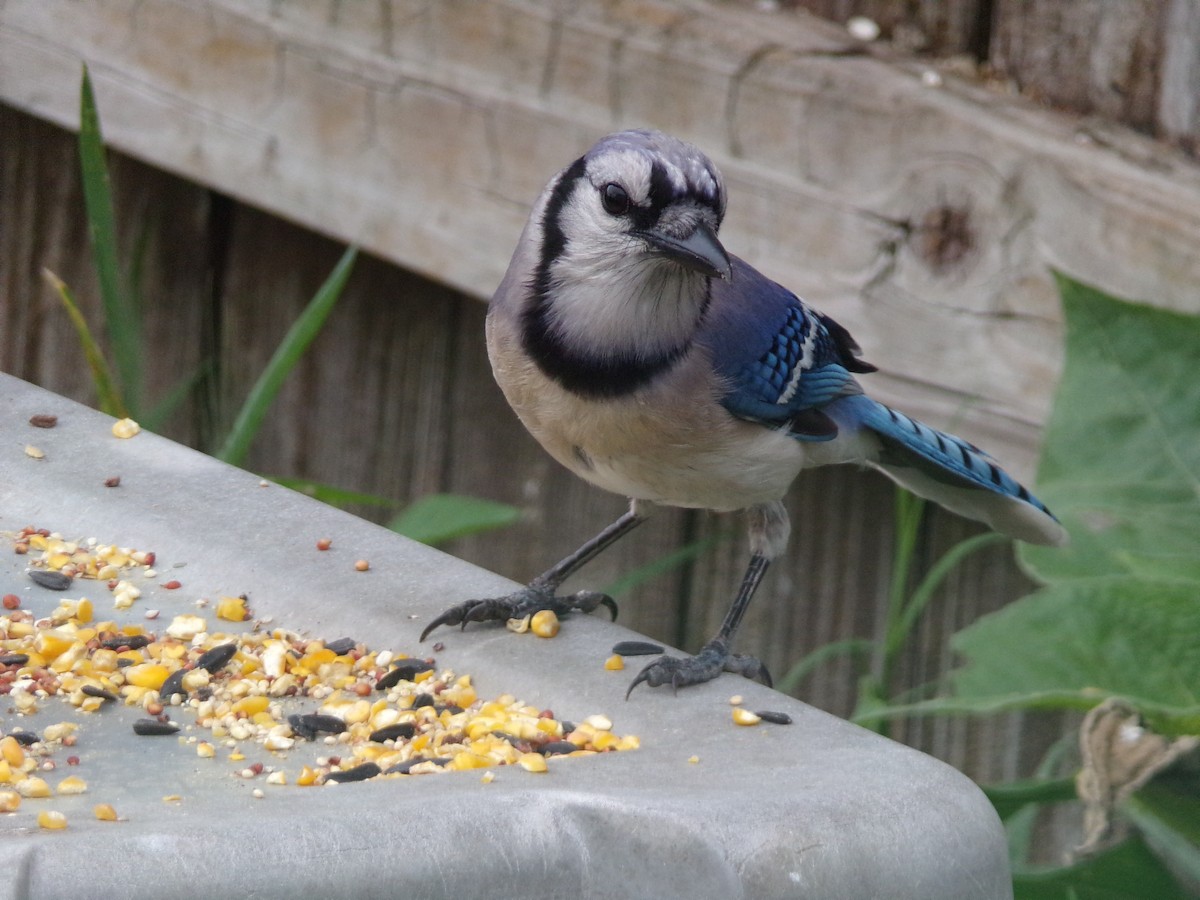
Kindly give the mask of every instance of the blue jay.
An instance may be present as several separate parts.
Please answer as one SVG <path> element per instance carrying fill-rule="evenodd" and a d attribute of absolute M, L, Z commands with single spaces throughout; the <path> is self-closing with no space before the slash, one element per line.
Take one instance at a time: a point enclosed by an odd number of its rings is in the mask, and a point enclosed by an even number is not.
<path fill-rule="evenodd" d="M 663 133 L 638 130 L 608 135 L 554 178 L 538 199 L 487 314 L 487 345 L 495 378 L 522 423 L 550 455 L 582 479 L 632 499 L 628 512 L 520 591 L 506 597 L 467 601 L 448 609 L 425 629 L 422 640 L 437 626 L 521 617 L 539 609 L 592 611 L 603 603 L 616 613 L 612 599 L 592 591 L 559 598 L 554 592 L 569 575 L 642 522 L 656 505 L 748 512 L 751 558 L 742 583 L 717 635 L 693 657 L 658 657 L 629 685 L 698 685 L 728 670 L 771 683 L 762 663 L 730 650 L 736 630 L 769 563 L 784 551 L 791 526 L 781 499 L 801 470 L 836 463 L 870 464 L 913 492 L 1016 538 L 1038 544 L 1062 544 L 1067 533 L 1044 505 L 973 444 L 920 423 L 867 397 L 854 375 L 875 371 L 846 329 L 724 249 L 716 235 L 727 204 L 723 178 L 699 149 Z"/>

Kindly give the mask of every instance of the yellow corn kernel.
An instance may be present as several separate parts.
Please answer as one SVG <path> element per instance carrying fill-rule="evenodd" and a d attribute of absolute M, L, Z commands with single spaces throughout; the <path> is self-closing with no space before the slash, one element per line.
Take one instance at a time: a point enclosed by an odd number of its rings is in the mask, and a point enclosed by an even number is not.
<path fill-rule="evenodd" d="M 625 668 L 623 658 L 620 654 L 614 654 L 605 660 L 604 664 L 604 668 L 609 671 L 620 671 Z"/>
<path fill-rule="evenodd" d="M 635 735 L 628 735 L 620 739 L 617 748 L 620 751 L 631 750 L 640 748 L 640 738 Z"/>
<path fill-rule="evenodd" d="M 234 703 L 232 709 L 233 714 L 247 717 L 251 717 L 266 710 L 269 706 L 270 702 L 270 698 L 264 695 L 253 695 L 241 698 Z"/>
<path fill-rule="evenodd" d="M 118 656 L 116 651 L 106 648 L 100 648 L 92 652 L 91 658 L 92 666 L 94 671 L 108 673 L 114 672 L 118 666 L 117 662 Z"/>
<path fill-rule="evenodd" d="M 244 621 L 248 616 L 245 599 L 241 597 L 221 596 L 218 601 L 216 608 L 216 615 L 218 619 L 236 622 Z"/>
<path fill-rule="evenodd" d="M 601 751 L 619 746 L 620 739 L 610 731 L 598 732 L 591 742 L 591 748 Z"/>
<path fill-rule="evenodd" d="M 25 759 L 25 753 L 23 748 L 19 742 L 12 736 L 6 736 L 0 740 L 0 757 L 9 764 L 14 767 L 20 767 L 23 763 Z"/>
<path fill-rule="evenodd" d="M 530 629 L 535 635 L 545 638 L 552 638 L 558 634 L 560 626 L 559 619 L 553 610 L 541 610 L 533 615 L 530 624 Z"/>
<path fill-rule="evenodd" d="M 0 813 L 7 812 L 14 812 L 20 807 L 21 801 L 21 796 L 16 792 L 12 790 L 0 790 Z"/>
<path fill-rule="evenodd" d="M 74 618 L 80 623 L 90 623 L 94 615 L 94 607 L 92 601 L 87 598 L 81 598 L 77 607 Z"/>
<path fill-rule="evenodd" d="M 531 615 L 527 615 L 521 618 L 511 618 L 506 621 L 506 628 L 510 631 L 519 634 L 523 634 L 529 630 L 531 619 Z"/>
<path fill-rule="evenodd" d="M 57 656 L 51 664 L 51 669 L 57 673 L 65 673 L 71 671 L 74 666 L 86 657 L 88 651 L 85 643 L 76 640 L 67 650 Z"/>
<path fill-rule="evenodd" d="M 27 715 L 37 712 L 37 707 L 34 695 L 26 691 L 21 691 L 10 694 L 15 707 L 19 713 Z"/>
<path fill-rule="evenodd" d="M 33 624 L 29 622 L 20 622 L 10 621 L 6 627 L 7 634 L 10 639 L 17 639 L 30 637 L 34 634 L 35 628 Z"/>
<path fill-rule="evenodd" d="M 533 753 L 526 753 L 521 755 L 517 762 L 519 766 L 527 771 L 535 773 L 543 773 L 547 771 L 548 767 L 545 759 L 541 754 Z"/>
<path fill-rule="evenodd" d="M 125 417 L 113 423 L 112 429 L 112 433 L 116 438 L 125 439 L 131 438 L 140 432 L 140 425 L 131 418 Z"/>
<path fill-rule="evenodd" d="M 494 773 L 490 770 L 485 772 L 481 778 L 481 783 L 488 784 L 494 781 L 495 777 Z"/>
<path fill-rule="evenodd" d="M 159 689 L 171 673 L 167 666 L 157 663 L 144 663 L 139 665 L 134 665 L 125 669 L 124 673 L 127 684 L 134 686 L 155 690 Z"/>
<path fill-rule="evenodd" d="M 22 796 L 28 798 L 45 798 L 51 796 L 51 790 L 48 784 L 44 779 L 34 776 L 28 776 L 17 781 L 15 785 L 16 791 Z"/>
<path fill-rule="evenodd" d="M 67 736 L 72 734 L 78 729 L 78 725 L 73 722 L 58 722 L 45 727 L 42 734 L 43 741 L 47 743 L 60 740 Z"/>
<path fill-rule="evenodd" d="M 459 771 L 482 768 L 486 768 L 494 763 L 485 757 L 474 753 L 464 751 L 455 754 L 451 760 L 446 766 L 447 769 Z"/>
<path fill-rule="evenodd" d="M 311 786 L 316 782 L 317 776 L 317 772 L 309 766 L 305 765 L 298 776 L 296 782 L 297 786 Z"/>
<path fill-rule="evenodd" d="M 216 752 L 214 745 L 206 741 L 202 741 L 197 744 L 196 749 L 197 756 L 201 758 L 215 758 Z"/>
<path fill-rule="evenodd" d="M 87 784 L 85 780 L 77 776 L 68 776 L 58 783 L 57 790 L 58 795 L 75 795 L 87 792 Z"/>
<path fill-rule="evenodd" d="M 5 784 L 10 783 L 14 780 L 12 767 L 10 765 L 5 759 L 0 758 L 0 784 Z"/>
<path fill-rule="evenodd" d="M 751 726 L 759 724 L 762 720 L 761 717 L 754 713 L 741 707 L 735 707 L 732 711 L 732 719 L 735 724 L 743 726 Z"/>
<path fill-rule="evenodd" d="M 111 804 L 105 803 L 95 805 L 93 809 L 93 814 L 96 819 L 102 821 L 117 821 L 117 814 L 115 809 Z"/>
<path fill-rule="evenodd" d="M 51 810 L 44 810 L 38 813 L 37 820 L 39 827 L 50 830 L 61 830 L 67 828 L 67 818 L 63 813 Z"/>
<path fill-rule="evenodd" d="M 75 640 L 73 635 L 57 629 L 40 630 L 34 642 L 34 650 L 48 661 L 52 661 L 71 647 Z"/>

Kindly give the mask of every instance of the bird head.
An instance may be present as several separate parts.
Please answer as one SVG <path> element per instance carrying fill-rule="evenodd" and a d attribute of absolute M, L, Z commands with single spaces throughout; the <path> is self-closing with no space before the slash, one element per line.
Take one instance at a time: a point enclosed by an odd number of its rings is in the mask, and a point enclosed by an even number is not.
<path fill-rule="evenodd" d="M 577 259 L 585 269 L 592 264 L 610 268 L 669 265 L 688 273 L 729 279 L 732 263 L 716 235 L 726 208 L 723 181 L 715 165 L 697 147 L 655 131 L 626 131 L 604 137 L 561 175 L 547 207 L 547 230 L 557 227 L 564 257 Z"/>

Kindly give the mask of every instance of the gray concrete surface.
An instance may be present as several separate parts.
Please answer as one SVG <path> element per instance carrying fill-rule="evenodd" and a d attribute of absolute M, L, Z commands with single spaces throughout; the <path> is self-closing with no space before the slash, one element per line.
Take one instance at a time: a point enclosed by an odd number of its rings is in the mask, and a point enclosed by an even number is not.
<path fill-rule="evenodd" d="M 607 673 L 601 665 L 614 642 L 636 636 L 601 616 L 571 617 L 552 641 L 485 626 L 439 632 L 438 664 L 472 674 L 481 697 L 510 693 L 570 720 L 604 712 L 618 733 L 639 735 L 641 750 L 552 761 L 547 775 L 501 766 L 486 786 L 477 772 L 437 774 L 325 788 L 269 787 L 261 800 L 224 760 L 199 760 L 174 739 L 137 738 L 128 726 L 136 711 L 116 708 L 87 716 L 51 699 L 32 721 L 16 715 L 8 698 L 0 698 L 0 726 L 5 731 L 68 719 L 81 722 L 78 772 L 91 787 L 82 797 L 24 801 L 18 813 L 0 815 L 0 897 L 489 897 L 899 898 L 960 900 L 1011 897 L 1004 833 L 988 802 L 970 781 L 942 763 L 733 675 L 680 693 L 640 689 L 626 702 L 623 694 L 636 668 Z M 431 652 L 416 641 L 423 624 L 453 601 L 512 589 L 504 579 L 228 466 L 152 434 L 117 441 L 107 417 L 16 379 L 0 374 L 0 532 L 29 525 L 157 552 L 159 579 L 178 577 L 184 587 L 169 593 L 149 582 L 134 615 L 160 607 L 163 626 L 199 598 L 248 592 L 256 615 L 273 617 L 276 625 L 331 639 L 347 635 L 405 653 Z M 0 552 L 0 593 L 17 593 L 24 607 L 45 615 L 58 597 L 31 584 L 22 556 Z M 728 698 L 738 692 L 748 708 L 786 711 L 795 724 L 744 728 L 731 724 Z M 38 829 L 36 812 L 51 806 L 67 812 L 71 825 L 58 833 Z M 102 801 L 114 802 L 125 821 L 98 822 L 89 810 Z M 33 414 L 57 414 L 58 427 L 43 431 L 27 424 Z M 97 612 L 108 616 L 111 595 L 93 583 Z M 334 539 L 334 550 L 316 554 L 313 544 L 323 535 Z M 41 461 L 25 455 L 27 443 L 45 452 Z M 352 570 L 357 558 L 370 559 L 369 573 Z M 102 483 L 119 474 L 119 489 Z"/>

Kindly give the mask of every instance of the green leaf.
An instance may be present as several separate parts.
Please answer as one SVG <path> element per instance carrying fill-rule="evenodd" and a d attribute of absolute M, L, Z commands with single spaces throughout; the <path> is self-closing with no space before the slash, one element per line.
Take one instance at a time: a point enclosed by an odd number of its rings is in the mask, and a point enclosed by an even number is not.
<path fill-rule="evenodd" d="M 271 481 L 283 486 L 321 501 L 327 504 L 341 508 L 353 505 L 392 507 L 399 506 L 398 502 L 390 498 L 372 494 L 358 492 L 311 480 L 291 477 L 269 476 Z"/>
<path fill-rule="evenodd" d="M 1067 364 L 1047 429 L 1039 478 L 1039 493 L 1070 530 L 1073 545 L 1064 549 L 1022 547 L 1022 561 L 1043 582 L 1120 573 L 1200 582 L 1200 370 L 1200 318 L 1113 299 L 1092 288 L 1059 277 L 1067 328 Z"/>
<path fill-rule="evenodd" d="M 605 588 L 602 592 L 613 597 L 620 596 L 641 584 L 682 566 L 728 537 L 730 532 L 723 531 L 689 543 L 665 555 L 625 573 Z"/>
<path fill-rule="evenodd" d="M 141 327 L 137 309 L 119 266 L 117 250 L 114 207 L 99 117 L 89 72 L 85 64 L 82 71 L 79 142 L 82 183 L 86 214 L 105 317 L 106 328 L 111 342 L 119 380 L 125 396 L 135 405 L 141 400 L 142 374 L 142 350 Z"/>
<path fill-rule="evenodd" d="M 1168 863 L 1171 870 L 1194 886 L 1200 886 L 1200 785 L 1194 775 L 1182 777 L 1169 775 L 1157 778 L 1126 801 L 1121 809 L 1141 831 L 1144 839 L 1153 851 Z"/>
<path fill-rule="evenodd" d="M 990 786 L 981 786 L 985 794 L 992 803 L 1002 821 L 1006 821 L 1022 809 L 1031 804 L 1073 801 L 1077 797 L 1074 778 L 1037 778 Z"/>
<path fill-rule="evenodd" d="M 870 639 L 860 638 L 851 638 L 825 644 L 808 653 L 790 668 L 786 674 L 775 685 L 776 690 L 789 694 L 795 691 L 807 676 L 829 660 L 848 655 L 864 658 L 870 655 L 875 645 Z"/>
<path fill-rule="evenodd" d="M 128 417 L 129 413 L 112 377 L 108 364 L 70 290 L 60 278 L 48 269 L 43 269 L 43 277 L 58 294 L 76 331 L 96 389 L 101 411 L 118 418 Z"/>
<path fill-rule="evenodd" d="M 1014 900 L 1151 900 L 1186 900 L 1188 895 L 1171 874 L 1140 840 L 1132 838 L 1110 850 L 1073 865 L 1048 870 L 1014 874 Z"/>
<path fill-rule="evenodd" d="M 506 526 L 520 518 L 520 510 L 508 505 L 473 497 L 451 494 L 433 494 L 421 498 L 402 511 L 387 527 L 414 540 L 433 545 L 471 534 Z"/>
<path fill-rule="evenodd" d="M 1151 584 L 1131 577 L 1057 583 L 974 623 L 953 638 L 952 647 L 967 658 L 967 664 L 950 675 L 958 702 L 990 703 L 1014 695 L 1035 701 L 1041 695 L 1060 693 L 1100 698 L 1111 693 L 1123 697 L 1152 717 L 1157 730 L 1181 734 L 1191 729 L 1200 700 L 1200 607 L 1193 585 L 1175 582 Z"/>
<path fill-rule="evenodd" d="M 357 255 L 357 248 L 351 247 L 343 255 L 332 272 L 290 328 L 250 392 L 217 456 L 221 460 L 237 466 L 243 460 L 269 409 L 287 377 L 319 332 L 340 295 L 348 279 Z"/>

